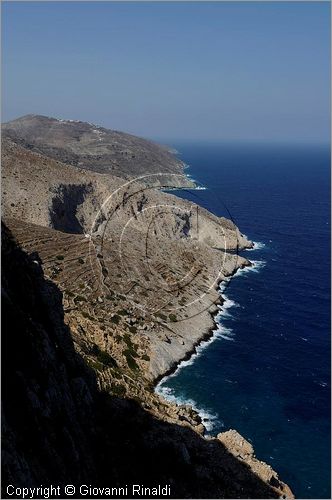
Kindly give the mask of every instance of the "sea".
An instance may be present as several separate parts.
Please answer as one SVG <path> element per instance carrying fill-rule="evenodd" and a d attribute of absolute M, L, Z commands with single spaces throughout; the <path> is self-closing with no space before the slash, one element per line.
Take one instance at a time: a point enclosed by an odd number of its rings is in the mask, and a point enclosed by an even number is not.
<path fill-rule="evenodd" d="M 198 203 L 217 215 L 231 218 L 255 245 L 254 250 L 240 252 L 254 263 L 252 268 L 240 271 L 222 286 L 220 291 L 226 302 L 215 319 L 216 325 L 213 337 L 199 346 L 192 358 L 180 364 L 176 372 L 161 380 L 156 390 L 170 400 L 191 404 L 200 412 L 208 434 L 213 435 L 234 428 L 253 444 L 256 456 L 271 465 L 291 488 L 297 498 L 331 498 L 330 369 L 331 364 L 330 329 L 330 145 L 275 145 L 195 143 L 173 143 L 187 167 L 186 174 L 195 180 L 201 189 L 176 191 L 176 195 Z"/>

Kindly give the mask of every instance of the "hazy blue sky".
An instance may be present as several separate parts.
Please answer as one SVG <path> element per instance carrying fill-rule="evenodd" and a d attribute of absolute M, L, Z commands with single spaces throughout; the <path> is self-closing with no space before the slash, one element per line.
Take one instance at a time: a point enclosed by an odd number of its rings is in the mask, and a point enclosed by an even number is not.
<path fill-rule="evenodd" d="M 329 53 L 330 7 L 328 3 L 311 2 L 189 3 L 23 2 L 7 3 L 2 5 L 3 41 L 3 121 L 30 113 L 84 120 L 151 138 L 173 139 L 293 141 L 323 142 L 329 140 L 330 72 Z"/>

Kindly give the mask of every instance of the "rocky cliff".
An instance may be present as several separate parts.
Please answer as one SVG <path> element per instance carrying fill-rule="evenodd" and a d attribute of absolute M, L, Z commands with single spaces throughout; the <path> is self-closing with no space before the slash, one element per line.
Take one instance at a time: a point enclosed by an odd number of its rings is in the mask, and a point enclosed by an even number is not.
<path fill-rule="evenodd" d="M 65 497 L 64 486 L 69 483 L 77 488 L 76 498 L 80 498 L 79 489 L 81 484 L 91 484 L 95 487 L 122 487 L 127 484 L 130 498 L 131 484 L 142 484 L 146 487 L 170 485 L 170 498 L 276 498 L 290 494 L 289 489 L 281 482 L 271 468 L 255 459 L 250 445 L 232 430 L 230 442 L 226 432 L 215 439 L 205 440 L 189 426 L 184 426 L 180 418 L 176 424 L 164 421 L 161 402 L 158 419 L 142 407 L 140 399 L 120 397 L 110 389 L 100 392 L 95 370 L 90 368 L 74 346 L 70 329 L 65 323 L 61 292 L 56 284 L 44 277 L 37 255 L 28 255 L 20 249 L 7 227 L 2 227 L 2 256 L 3 352 L 2 461 L 2 498 L 7 498 L 6 489 L 9 484 L 19 487 L 35 487 L 52 484 L 60 487 L 61 497 Z M 114 364 L 104 355 L 99 361 L 106 366 Z"/>
<path fill-rule="evenodd" d="M 6 481 L 29 485 L 51 482 L 80 484 L 82 478 L 89 477 L 89 484 L 104 485 L 138 482 L 146 485 L 169 482 L 172 497 L 249 498 L 291 496 L 291 492 L 270 467 L 258 461 L 248 443 L 234 431 L 209 440 L 203 437 L 204 427 L 198 415 L 189 407 L 179 407 L 164 400 L 153 391 L 155 381 L 182 360 L 213 327 L 213 316 L 223 301 L 217 291 L 217 284 L 250 262 L 237 255 L 237 250 L 252 246 L 231 221 L 217 217 L 196 205 L 155 189 L 161 185 L 171 186 L 169 175 L 151 176 L 148 183 L 127 177 L 126 166 L 122 177 L 91 171 L 89 162 L 81 169 L 63 155 L 60 160 L 48 146 L 58 136 L 57 147 L 67 148 L 73 139 L 61 121 L 59 127 L 43 121 L 44 129 L 31 134 L 29 117 L 17 121 L 9 135 L 7 125 L 2 150 L 2 209 L 6 225 L 3 244 L 6 360 L 7 383 L 4 393 L 4 466 Z"/>

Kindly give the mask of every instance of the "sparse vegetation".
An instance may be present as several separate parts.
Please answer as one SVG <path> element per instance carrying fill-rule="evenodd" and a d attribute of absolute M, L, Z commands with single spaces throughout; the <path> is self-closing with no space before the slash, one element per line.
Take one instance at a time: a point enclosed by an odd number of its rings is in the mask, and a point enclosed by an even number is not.
<path fill-rule="evenodd" d="M 120 316 L 116 315 L 115 315 L 111 317 L 111 322 L 115 324 L 118 324 L 120 320 Z"/>
<path fill-rule="evenodd" d="M 74 301 L 75 303 L 80 302 L 87 302 L 87 300 L 84 296 L 78 295 L 74 298 Z"/>
<path fill-rule="evenodd" d="M 129 335 L 128 334 L 124 334 L 123 339 L 124 340 L 126 344 L 128 349 L 127 349 L 131 356 L 136 357 L 138 356 L 136 351 L 137 351 L 138 346 L 132 342 Z"/>
<path fill-rule="evenodd" d="M 122 377 L 118 370 L 119 369 L 112 369 L 112 376 L 117 379 L 121 379 Z"/>
<path fill-rule="evenodd" d="M 129 349 L 123 351 L 123 355 L 124 355 L 127 361 L 128 367 L 134 371 L 139 369 L 138 365 L 132 355 Z"/>
<path fill-rule="evenodd" d="M 93 369 L 98 371 L 102 371 L 104 367 L 103 364 L 95 360 L 89 359 L 91 358 L 86 358 L 86 361 L 88 365 L 89 366 Z"/>
<path fill-rule="evenodd" d="M 97 358 L 97 361 L 103 365 L 110 367 L 117 367 L 117 364 L 114 358 L 107 352 L 102 350 L 95 344 L 94 344 L 91 349 L 91 353 Z"/>
<path fill-rule="evenodd" d="M 115 395 L 120 397 L 126 394 L 126 387 L 121 384 L 115 384 L 117 385 L 112 385 L 112 393 Z"/>
<path fill-rule="evenodd" d="M 94 321 L 94 319 L 90 314 L 85 311 L 82 311 L 82 316 L 92 321 Z"/>

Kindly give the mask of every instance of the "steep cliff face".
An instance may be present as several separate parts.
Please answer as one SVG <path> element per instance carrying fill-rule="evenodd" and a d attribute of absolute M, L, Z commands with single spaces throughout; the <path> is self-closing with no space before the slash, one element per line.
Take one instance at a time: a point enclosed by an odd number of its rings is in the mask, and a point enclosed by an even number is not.
<path fill-rule="evenodd" d="M 217 290 L 217 284 L 251 262 L 237 255 L 237 250 L 252 246 L 231 221 L 214 215 L 192 203 L 154 189 L 167 181 L 167 175 L 147 184 L 89 170 L 95 154 L 87 124 L 72 125 L 54 120 L 27 117 L 5 129 L 14 140 L 4 138 L 2 154 L 2 206 L 6 225 L 3 238 L 3 274 L 4 346 L 5 354 L 3 402 L 3 459 L 5 482 L 25 486 L 39 485 L 43 482 L 123 486 L 134 482 L 147 485 L 171 484 L 171 497 L 264 498 L 292 494 L 272 469 L 255 458 L 249 444 L 238 434 L 221 434 L 215 439 L 205 439 L 203 422 L 191 408 L 168 403 L 154 392 L 152 384 L 189 353 L 201 339 L 212 332 L 213 318 L 223 300 Z M 48 147 L 70 149 L 75 138 L 75 151 L 92 151 L 84 169 L 59 161 Z M 70 160 L 61 154 L 61 160 Z"/>
<path fill-rule="evenodd" d="M 4 375 L 2 397 L 3 474 L 1 482 L 5 499 L 7 484 L 28 487 L 53 484 L 62 488 L 69 483 L 75 485 L 78 493 L 81 484 L 91 484 L 95 487 L 122 487 L 128 484 L 128 497 L 132 497 L 131 484 L 142 484 L 147 487 L 169 484 L 171 498 L 276 498 L 292 494 L 270 468 L 256 460 L 243 441 L 229 444 L 225 438 L 205 440 L 189 427 L 165 422 L 153 416 L 133 400 L 120 398 L 98 390 L 94 372 L 88 368 L 74 348 L 69 329 L 65 324 L 60 291 L 55 284 L 45 279 L 36 254 L 29 256 L 21 250 L 6 227 L 3 227 L 2 236 L 3 246 L 2 300 L 5 312 L 3 322 Z M 247 455 L 252 462 L 248 466 Z"/>
<path fill-rule="evenodd" d="M 63 321 L 62 296 L 56 285 L 44 278 L 37 255 L 29 258 L 16 244 L 7 228 L 2 226 L 2 292 L 3 322 L 2 326 L 3 368 L 2 404 L 3 416 L 3 475 L 6 482 L 23 486 L 58 481 L 61 485 L 66 479 L 83 481 L 86 475 L 96 478 L 95 463 L 92 459 L 91 440 L 97 429 L 87 423 L 93 418 L 92 399 L 97 385 L 75 351 L 68 328 Z"/>
<path fill-rule="evenodd" d="M 91 318 L 95 321 L 93 342 L 97 337 L 99 347 L 117 358 L 119 365 L 124 355 L 132 366 L 139 365 L 143 374 L 150 380 L 155 379 L 166 372 L 186 355 L 203 336 L 214 326 L 211 314 L 216 313 L 221 300 L 216 289 L 217 283 L 250 262 L 236 254 L 237 248 L 246 248 L 251 244 L 231 221 L 217 217 L 195 204 L 133 181 L 127 182 L 117 177 L 84 171 L 23 148 L 5 138 L 3 142 L 2 160 L 3 194 L 2 201 L 3 215 L 23 247 L 39 253 L 44 271 L 62 290 L 66 307 L 66 320 L 75 331 L 79 332 Z M 129 356 L 127 343 L 137 345 L 142 354 L 138 361 Z M 86 339 L 77 333 L 77 344 L 86 343 Z M 132 339 L 121 345 L 125 333 Z"/>

